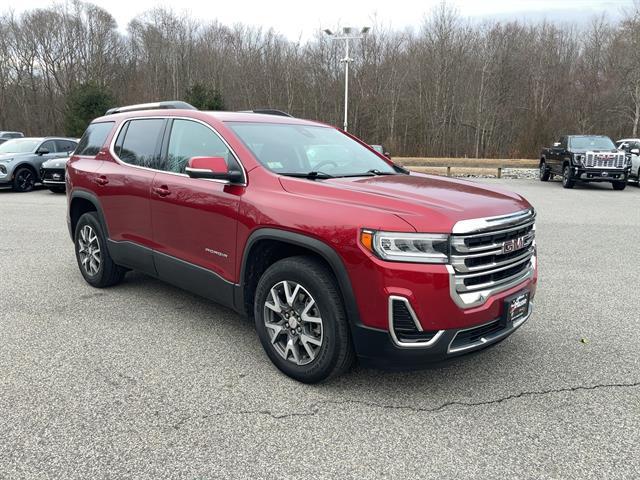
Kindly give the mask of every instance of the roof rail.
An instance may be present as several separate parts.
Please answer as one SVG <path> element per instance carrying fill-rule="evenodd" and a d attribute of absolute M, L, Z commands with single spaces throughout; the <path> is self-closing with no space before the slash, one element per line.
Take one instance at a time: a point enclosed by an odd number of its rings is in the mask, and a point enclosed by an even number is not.
<path fill-rule="evenodd" d="M 252 113 L 272 115 L 288 117 L 294 118 L 291 114 L 280 110 L 274 109 L 265 108 L 263 109 L 259 109 L 247 110 L 239 111 L 239 113 Z"/>
<path fill-rule="evenodd" d="M 158 102 L 125 106 L 112 108 L 106 111 L 105 115 L 109 115 L 118 113 L 144 110 L 161 109 L 180 109 L 197 110 L 196 108 L 188 103 L 181 101 L 161 101 L 163 102 Z"/>

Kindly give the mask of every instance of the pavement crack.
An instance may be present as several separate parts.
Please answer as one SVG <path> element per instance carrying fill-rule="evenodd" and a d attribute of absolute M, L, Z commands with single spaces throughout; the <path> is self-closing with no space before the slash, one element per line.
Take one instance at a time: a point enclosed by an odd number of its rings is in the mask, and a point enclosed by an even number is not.
<path fill-rule="evenodd" d="M 526 391 L 505 396 L 490 400 L 474 402 L 454 401 L 446 402 L 433 407 L 419 407 L 403 405 L 386 404 L 363 400 L 324 400 L 313 403 L 308 411 L 289 412 L 280 414 L 267 409 L 251 410 L 224 411 L 201 415 L 203 419 L 212 417 L 237 415 L 241 416 L 250 415 L 266 415 L 278 420 L 296 417 L 306 417 L 318 415 L 322 406 L 331 405 L 343 405 L 348 404 L 359 405 L 388 410 L 401 410 L 419 413 L 436 413 L 452 407 L 471 407 L 491 405 L 526 397 L 537 397 L 551 394 L 614 388 L 634 388 L 640 386 L 640 382 L 633 383 L 621 383 L 599 384 L 588 386 L 580 386 L 532 391 Z"/>

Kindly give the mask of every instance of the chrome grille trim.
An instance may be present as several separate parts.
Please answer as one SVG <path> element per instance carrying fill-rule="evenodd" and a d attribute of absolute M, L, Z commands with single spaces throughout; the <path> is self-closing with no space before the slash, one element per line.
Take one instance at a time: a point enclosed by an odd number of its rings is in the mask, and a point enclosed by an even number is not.
<path fill-rule="evenodd" d="M 601 153 L 587 152 L 585 156 L 584 166 L 590 168 L 613 168 L 620 169 L 625 167 L 626 163 L 626 155 L 623 153 Z"/>
<path fill-rule="evenodd" d="M 451 242 L 451 264 L 447 266 L 450 276 L 450 292 L 454 301 L 462 308 L 469 308 L 483 304 L 490 296 L 513 287 L 533 277 L 536 263 L 535 226 L 535 210 L 529 209 L 504 216 L 467 220 L 460 222 L 454 226 Z M 471 226 L 476 226 L 478 230 L 471 230 Z M 509 250 L 509 246 L 515 247 Z"/>

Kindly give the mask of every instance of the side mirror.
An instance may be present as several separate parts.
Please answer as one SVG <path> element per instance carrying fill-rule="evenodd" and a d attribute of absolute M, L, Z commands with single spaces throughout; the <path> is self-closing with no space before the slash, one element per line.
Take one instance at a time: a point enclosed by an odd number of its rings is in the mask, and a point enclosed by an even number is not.
<path fill-rule="evenodd" d="M 559 142 L 555 142 L 553 145 L 554 148 L 559 148 L 561 145 L 561 143 Z"/>
<path fill-rule="evenodd" d="M 223 180 L 232 183 L 242 182 L 242 173 L 239 171 L 230 171 L 224 158 L 220 157 L 192 157 L 188 162 L 186 169 L 186 173 L 192 178 Z"/>
<path fill-rule="evenodd" d="M 630 153 L 636 155 L 640 155 L 640 149 L 636 148 L 634 148 L 630 150 Z"/>
<path fill-rule="evenodd" d="M 385 152 L 383 153 L 387 158 L 391 158 L 391 156 L 390 152 Z"/>
<path fill-rule="evenodd" d="M 36 152 L 36 154 L 41 155 L 39 156 L 45 155 L 50 153 L 50 151 L 48 149 L 44 148 L 39 148 Z"/>

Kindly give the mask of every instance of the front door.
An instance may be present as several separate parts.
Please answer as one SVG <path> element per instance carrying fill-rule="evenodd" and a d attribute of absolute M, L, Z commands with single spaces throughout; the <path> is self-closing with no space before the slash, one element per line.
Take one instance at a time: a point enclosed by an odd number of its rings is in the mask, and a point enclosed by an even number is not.
<path fill-rule="evenodd" d="M 161 278 L 223 303 L 228 303 L 232 285 L 235 281 L 237 214 L 245 187 L 204 179 L 192 179 L 184 173 L 188 160 L 194 156 L 224 157 L 231 168 L 240 169 L 235 157 L 227 145 L 211 127 L 197 121 L 182 119 L 169 120 L 169 134 L 165 139 L 159 170 L 153 181 L 151 192 L 151 203 L 155 265 Z"/>

